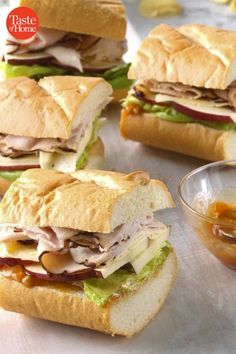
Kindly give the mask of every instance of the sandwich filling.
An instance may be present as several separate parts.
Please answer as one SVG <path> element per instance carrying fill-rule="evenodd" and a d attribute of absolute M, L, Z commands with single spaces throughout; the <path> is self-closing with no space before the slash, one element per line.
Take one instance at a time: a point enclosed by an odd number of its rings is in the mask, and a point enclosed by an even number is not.
<path fill-rule="evenodd" d="M 2 225 L 0 231 L 0 263 L 2 267 L 2 275 L 9 276 L 11 269 L 21 268 L 27 278 L 53 282 L 65 282 L 82 287 L 87 297 L 99 305 L 103 305 L 112 298 L 119 295 L 124 291 L 132 291 L 154 274 L 164 262 L 171 251 L 171 247 L 167 241 L 170 228 L 155 220 L 152 214 L 119 226 L 109 234 L 86 232 L 79 230 L 55 227 L 44 228 L 14 225 Z"/>
<path fill-rule="evenodd" d="M 40 168 L 56 169 L 65 172 L 72 172 L 85 167 L 88 161 L 90 150 L 96 142 L 98 138 L 98 132 L 104 123 L 105 119 L 103 118 L 94 118 L 88 117 L 88 119 L 83 120 L 79 126 L 72 130 L 70 138 L 66 140 L 51 138 L 38 138 L 9 135 L 0 134 L 0 177 L 13 181 L 19 177 L 25 169 L 42 167 Z M 107 102 L 102 106 L 104 107 Z"/>
<path fill-rule="evenodd" d="M 127 45 L 125 40 L 119 41 L 87 35 L 75 33 L 71 33 L 47 28 L 40 28 L 37 34 L 27 41 L 18 40 L 11 37 L 5 38 L 0 49 L 0 56 L 2 56 L 1 68 L 5 78 L 20 76 L 27 76 L 37 79 L 41 77 L 47 76 L 69 74 L 75 75 L 96 76 L 104 77 L 114 88 L 129 88 L 131 81 L 127 79 L 127 73 L 129 65 L 123 64 L 122 58 L 127 49 Z"/>
<path fill-rule="evenodd" d="M 160 82 L 153 80 L 139 80 L 133 88 L 123 105 L 127 114 L 136 114 L 141 111 L 151 113 L 160 119 L 181 123 L 196 123 L 205 125 L 215 129 L 226 131 L 236 129 L 236 81 L 224 90 L 208 89 L 189 86 L 178 83 L 170 83 Z"/>

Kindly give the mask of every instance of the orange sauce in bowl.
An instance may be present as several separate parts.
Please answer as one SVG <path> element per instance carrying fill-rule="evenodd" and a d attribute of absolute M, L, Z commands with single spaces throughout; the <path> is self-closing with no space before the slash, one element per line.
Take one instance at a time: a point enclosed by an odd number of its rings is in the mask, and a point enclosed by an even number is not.
<path fill-rule="evenodd" d="M 212 222 L 205 221 L 201 227 L 196 228 L 197 233 L 200 238 L 207 248 L 218 258 L 224 263 L 232 268 L 236 268 L 236 205 L 227 204 L 226 202 L 217 201 L 209 205 L 206 215 L 216 220 Z M 227 223 L 225 227 L 223 223 Z"/>
<path fill-rule="evenodd" d="M 231 205 L 224 202 L 215 202 L 211 204 L 210 204 L 208 208 L 207 215 L 211 217 L 219 219 L 224 222 L 231 223 L 235 223 L 235 228 L 236 226 L 236 205 Z"/>

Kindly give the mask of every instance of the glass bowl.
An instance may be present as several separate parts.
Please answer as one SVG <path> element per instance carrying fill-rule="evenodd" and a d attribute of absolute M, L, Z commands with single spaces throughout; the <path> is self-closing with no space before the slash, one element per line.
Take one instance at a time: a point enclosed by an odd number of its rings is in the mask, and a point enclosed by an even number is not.
<path fill-rule="evenodd" d="M 231 161 L 223 161 L 209 164 L 192 171 L 183 178 L 179 185 L 179 194 L 183 210 L 189 223 L 193 228 L 196 234 L 209 251 L 226 265 L 232 268 L 236 269 L 236 160 Z M 235 211 L 230 212 L 230 218 L 218 218 L 214 215 L 209 214 L 209 206 L 217 202 L 223 202 L 222 206 L 226 204 L 235 207 Z"/>

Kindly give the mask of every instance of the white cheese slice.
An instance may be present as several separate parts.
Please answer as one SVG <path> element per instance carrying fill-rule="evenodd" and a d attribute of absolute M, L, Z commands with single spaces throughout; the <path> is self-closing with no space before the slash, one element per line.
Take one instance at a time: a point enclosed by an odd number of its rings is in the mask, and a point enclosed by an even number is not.
<path fill-rule="evenodd" d="M 49 153 L 40 151 L 39 155 L 40 167 L 44 169 L 55 169 L 59 171 L 66 172 L 70 172 L 75 170 L 76 163 L 77 159 L 77 154 L 75 153 L 70 152 L 66 153 L 59 153 L 53 152 L 55 153 Z"/>
<path fill-rule="evenodd" d="M 152 260 L 158 252 L 164 245 L 168 238 L 169 234 L 169 228 L 164 229 L 157 239 L 149 241 L 149 247 L 141 252 L 131 263 L 134 269 L 137 274 L 140 273 L 144 266 Z"/>
<path fill-rule="evenodd" d="M 0 166 L 8 167 L 13 166 L 35 166 L 39 165 L 39 158 L 35 154 L 31 154 L 31 155 L 21 157 L 12 159 L 13 158 L 11 158 L 0 156 Z"/>
<path fill-rule="evenodd" d="M 148 243 L 147 241 L 149 240 L 145 239 L 139 243 L 134 246 L 124 257 L 120 257 L 119 259 L 115 259 L 113 262 L 109 263 L 105 266 L 97 268 L 96 270 L 102 273 L 103 278 L 106 278 L 117 270 L 123 266 L 128 263 L 130 263 L 131 259 L 134 259 L 143 249 L 147 248 Z"/>
<path fill-rule="evenodd" d="M 192 99 L 179 98 L 166 95 L 157 94 L 155 97 L 155 100 L 157 103 L 162 102 L 174 102 L 196 111 L 208 114 L 218 115 L 231 117 L 231 118 L 235 123 L 236 121 L 236 113 L 231 110 L 230 108 L 224 107 L 217 107 L 214 101 L 199 99 L 194 100 Z"/>
<path fill-rule="evenodd" d="M 157 240 L 161 248 L 163 243 L 167 240 L 169 233 L 169 229 L 166 225 L 162 224 L 160 228 L 153 230 L 145 230 L 140 232 L 135 236 L 135 240 L 131 247 L 125 249 L 119 256 L 106 265 L 96 269 L 101 272 L 103 278 L 106 278 L 127 263 L 131 263 L 136 260 L 137 256 L 142 254 L 144 250 L 148 249 L 149 245 L 150 245 Z M 155 251 L 154 255 L 150 258 L 146 257 L 146 264 L 144 261 L 144 256 L 141 261 L 143 265 L 143 268 L 149 261 L 149 260 L 153 258 L 157 252 L 157 243 L 155 243 Z"/>
<path fill-rule="evenodd" d="M 20 243 L 16 241 L 6 241 L 0 243 L 0 258 L 18 258 L 23 260 L 27 260 L 31 261 L 38 262 L 38 259 L 37 246 L 33 245 L 23 245 Z"/>
<path fill-rule="evenodd" d="M 56 153 L 58 152 L 50 153 L 40 151 L 39 155 L 39 159 L 40 167 L 44 169 L 55 169 L 62 172 L 70 173 L 75 171 L 76 169 L 76 164 L 78 160 L 84 151 L 89 141 L 90 141 L 93 129 L 93 124 L 91 123 L 89 127 L 86 129 L 84 137 L 81 139 L 78 147 L 77 152 L 73 153 L 74 152 L 68 152 Z"/>

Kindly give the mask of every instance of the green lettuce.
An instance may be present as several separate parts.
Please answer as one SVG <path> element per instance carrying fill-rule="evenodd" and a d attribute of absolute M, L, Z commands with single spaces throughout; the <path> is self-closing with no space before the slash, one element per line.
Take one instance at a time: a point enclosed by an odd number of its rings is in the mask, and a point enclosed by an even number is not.
<path fill-rule="evenodd" d="M 5 179 L 11 182 L 13 182 L 18 178 L 20 177 L 23 172 L 22 170 L 18 170 L 14 171 L 0 171 L 0 177 Z"/>
<path fill-rule="evenodd" d="M 86 72 L 82 73 L 77 71 L 78 72 L 74 72 L 74 75 L 87 76 L 97 77 L 101 77 L 105 80 L 112 86 L 113 90 L 120 89 L 126 89 L 130 88 L 134 81 L 128 79 L 127 75 L 131 64 L 130 63 L 126 63 L 118 66 L 114 68 L 108 70 L 103 73 L 92 73 Z"/>
<path fill-rule="evenodd" d="M 89 157 L 89 151 L 90 149 L 97 140 L 98 138 L 98 132 L 101 128 L 104 122 L 104 119 L 98 118 L 96 118 L 93 123 L 93 129 L 91 137 L 84 151 L 80 157 L 76 164 L 76 170 L 81 169 L 83 169 L 86 165 L 88 161 Z"/>
<path fill-rule="evenodd" d="M 35 79 L 39 79 L 42 77 L 47 76 L 62 75 L 66 73 L 67 72 L 63 69 L 55 67 L 48 67 L 37 65 L 30 66 L 22 65 L 13 65 L 3 62 L 1 63 L 0 64 L 0 69 L 3 73 L 3 77 L 8 78 L 23 76 L 31 77 Z"/>
<path fill-rule="evenodd" d="M 165 261 L 172 250 L 171 246 L 167 241 L 164 247 L 163 246 L 156 256 L 145 266 L 139 274 L 136 274 L 131 266 L 126 266 L 118 270 L 109 276 L 105 279 L 97 278 L 93 278 L 83 281 L 84 287 L 84 291 L 87 298 L 94 302 L 99 306 L 101 306 L 108 302 L 112 296 L 118 296 L 124 293 L 130 292 L 136 290 L 140 286 L 148 279 L 153 276 L 158 269 Z"/>
<path fill-rule="evenodd" d="M 114 90 L 117 89 L 126 89 L 130 88 L 133 83 L 133 80 L 129 80 L 127 77 L 128 71 L 130 67 L 131 64 L 130 63 L 128 64 L 124 64 L 109 70 L 102 74 L 101 77 L 103 77 L 106 81 L 110 83 Z"/>
<path fill-rule="evenodd" d="M 169 121 L 181 123 L 196 123 L 211 127 L 218 130 L 227 131 L 231 130 L 236 129 L 236 123 L 231 123 L 211 122 L 199 120 L 197 120 L 179 112 L 175 109 L 172 107 L 155 104 L 154 105 L 146 103 L 131 95 L 123 102 L 123 106 L 125 107 L 129 105 L 130 104 L 136 104 L 140 106 L 143 110 L 149 113 L 153 113 L 157 118 Z"/>
<path fill-rule="evenodd" d="M 114 89 L 124 89 L 128 88 L 132 85 L 133 81 L 128 79 L 127 75 L 130 65 L 131 64 L 123 64 L 112 69 L 110 69 L 102 73 L 94 74 L 96 73 L 82 73 L 77 70 L 67 70 L 57 67 L 51 66 L 49 67 L 37 65 L 30 66 L 24 65 L 13 65 L 3 62 L 0 65 L 0 69 L 2 72 L 4 78 L 11 78 L 21 76 L 25 76 L 33 78 L 37 80 L 45 76 L 62 75 L 68 74 L 69 75 L 85 76 L 100 77 L 104 78 Z"/>

